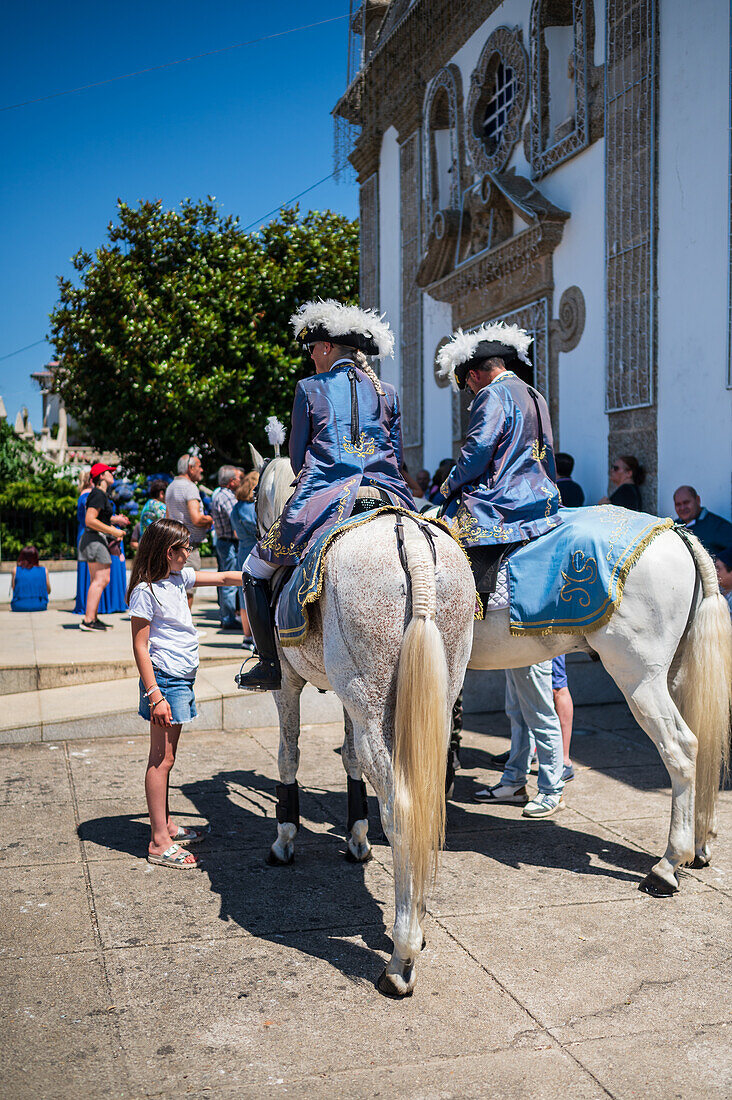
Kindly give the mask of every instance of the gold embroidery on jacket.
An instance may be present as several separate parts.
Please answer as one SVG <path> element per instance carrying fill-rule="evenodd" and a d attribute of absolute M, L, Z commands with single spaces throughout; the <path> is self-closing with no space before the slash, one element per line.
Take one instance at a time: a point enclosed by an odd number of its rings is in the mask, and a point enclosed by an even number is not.
<path fill-rule="evenodd" d="M 369 437 L 362 431 L 356 444 L 354 444 L 345 436 L 341 438 L 346 452 L 350 454 L 356 455 L 361 458 L 374 455 L 376 451 L 376 442 L 373 438 Z"/>
<path fill-rule="evenodd" d="M 540 450 L 539 440 L 537 438 L 533 443 L 531 449 L 531 457 L 536 461 L 543 461 L 546 457 L 546 446 L 542 445 Z"/>

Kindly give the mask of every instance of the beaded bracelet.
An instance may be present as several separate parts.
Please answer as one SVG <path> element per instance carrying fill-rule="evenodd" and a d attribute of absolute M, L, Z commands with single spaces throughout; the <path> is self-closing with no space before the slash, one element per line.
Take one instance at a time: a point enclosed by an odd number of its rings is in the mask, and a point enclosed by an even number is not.
<path fill-rule="evenodd" d="M 153 709 L 161 702 L 165 701 L 164 696 L 158 700 L 150 704 L 151 708 Z"/>

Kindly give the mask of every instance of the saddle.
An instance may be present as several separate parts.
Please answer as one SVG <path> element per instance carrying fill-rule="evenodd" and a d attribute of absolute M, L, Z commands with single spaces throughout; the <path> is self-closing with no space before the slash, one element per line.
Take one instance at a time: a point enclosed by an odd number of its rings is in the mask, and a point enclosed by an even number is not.
<path fill-rule="evenodd" d="M 386 492 L 374 486 L 362 486 L 357 492 L 351 515 L 353 517 L 369 512 L 385 505 L 391 505 L 392 501 Z M 277 568 L 271 583 L 271 608 L 276 608 L 279 597 L 298 566 L 294 565 Z"/>
<path fill-rule="evenodd" d="M 522 541 L 511 543 L 469 547 L 466 552 L 472 569 L 476 590 L 484 606 L 488 604 L 495 591 L 500 570 L 512 552 L 522 545 Z"/>

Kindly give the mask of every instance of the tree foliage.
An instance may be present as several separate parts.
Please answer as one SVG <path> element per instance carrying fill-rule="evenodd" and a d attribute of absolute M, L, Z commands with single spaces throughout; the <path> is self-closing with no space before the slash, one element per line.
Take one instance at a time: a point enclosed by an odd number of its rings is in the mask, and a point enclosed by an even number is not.
<path fill-rule="evenodd" d="M 27 441 L 20 439 L 6 421 L 0 419 L 0 553 L 5 561 L 16 557 L 26 543 L 35 544 L 42 557 L 73 557 L 77 491 L 73 481 L 64 476 Z"/>
<path fill-rule="evenodd" d="M 60 362 L 56 381 L 67 408 L 89 440 L 100 449 L 116 450 L 129 466 L 144 470 L 156 465 L 171 469 L 176 458 L 195 443 L 213 462 L 248 462 L 248 442 L 263 446 L 265 418 L 274 413 L 289 422 L 295 383 L 311 370 L 289 329 L 288 318 L 302 301 L 320 296 L 355 302 L 358 288 L 358 224 L 332 212 L 301 214 L 289 208 L 257 234 L 244 234 L 235 218 L 222 216 L 212 202 L 185 200 L 178 210 L 164 210 L 160 202 L 141 202 L 136 209 L 119 200 L 117 220 L 108 226 L 108 239 L 93 255 L 81 250 L 73 259 L 77 280 L 58 278 L 60 298 L 51 316 L 53 340 Z"/>

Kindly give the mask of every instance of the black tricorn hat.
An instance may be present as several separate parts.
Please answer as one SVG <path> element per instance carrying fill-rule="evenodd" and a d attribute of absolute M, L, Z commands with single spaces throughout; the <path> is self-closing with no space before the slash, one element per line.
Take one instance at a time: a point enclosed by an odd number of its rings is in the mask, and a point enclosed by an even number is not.
<path fill-rule="evenodd" d="M 304 326 L 301 331 L 297 333 L 296 338 L 301 345 L 314 343 L 320 341 L 328 341 L 335 344 L 359 350 L 370 356 L 375 356 L 379 354 L 379 348 L 371 335 L 357 332 L 351 332 L 343 334 L 334 334 L 325 326 L 321 324 L 314 326 Z"/>
<path fill-rule="evenodd" d="M 459 389 L 464 389 L 469 371 L 477 368 L 488 359 L 501 358 L 506 366 L 510 363 L 519 358 L 517 350 L 514 346 L 497 341 L 484 340 L 477 344 L 471 358 L 455 367 L 454 374 Z"/>
<path fill-rule="evenodd" d="M 376 311 L 340 303 L 332 299 L 305 302 L 290 319 L 295 338 L 301 345 L 324 341 L 363 351 L 366 355 L 384 358 L 393 354 L 394 338 L 388 324 Z"/>

